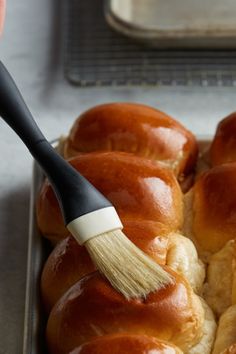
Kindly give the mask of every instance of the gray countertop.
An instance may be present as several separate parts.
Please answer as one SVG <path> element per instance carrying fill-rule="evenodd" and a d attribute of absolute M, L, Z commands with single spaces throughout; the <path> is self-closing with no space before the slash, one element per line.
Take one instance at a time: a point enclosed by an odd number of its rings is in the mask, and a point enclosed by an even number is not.
<path fill-rule="evenodd" d="M 213 134 L 217 121 L 229 113 L 235 110 L 236 102 L 236 88 L 211 88 L 165 87 L 155 88 L 86 88 L 81 89 L 70 86 L 63 78 L 63 72 L 61 66 L 60 28 L 58 20 L 58 0 L 23 0 L 19 1 L 9 0 L 4 34 L 0 41 L 1 60 L 6 64 L 17 82 L 38 123 L 48 138 L 52 139 L 67 132 L 73 121 L 81 111 L 96 104 L 111 101 L 135 101 L 149 104 L 163 110 L 178 119 L 196 134 Z M 0 246 L 0 354 L 13 354 L 22 352 L 22 344 L 27 248 L 28 226 L 29 192 L 31 180 L 31 170 L 32 160 L 26 149 L 4 123 L 0 121 Z"/>

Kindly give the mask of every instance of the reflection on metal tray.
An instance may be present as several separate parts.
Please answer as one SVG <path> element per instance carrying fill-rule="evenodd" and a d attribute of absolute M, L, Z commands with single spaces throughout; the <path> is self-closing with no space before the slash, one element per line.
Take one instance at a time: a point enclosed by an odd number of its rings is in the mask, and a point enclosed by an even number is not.
<path fill-rule="evenodd" d="M 236 86 L 236 50 L 196 50 L 197 46 L 202 44 L 202 39 L 196 39 L 193 50 L 171 50 L 152 48 L 146 46 L 111 30 L 106 22 L 104 14 L 104 2 L 100 0 L 70 0 L 65 3 L 66 16 L 65 27 L 66 32 L 65 41 L 65 75 L 70 82 L 79 86 L 108 85 L 173 85 L 206 86 Z M 216 44 L 220 43 L 217 38 Z M 222 44 L 227 43 L 223 40 Z"/>

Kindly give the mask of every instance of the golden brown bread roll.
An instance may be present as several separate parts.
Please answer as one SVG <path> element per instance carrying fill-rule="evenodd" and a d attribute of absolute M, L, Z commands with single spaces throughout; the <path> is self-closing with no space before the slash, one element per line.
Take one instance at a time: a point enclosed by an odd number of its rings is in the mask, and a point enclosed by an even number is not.
<path fill-rule="evenodd" d="M 172 344 L 156 339 L 156 338 L 143 335 L 121 334 L 117 334 L 115 335 L 108 335 L 100 337 L 97 337 L 89 342 L 82 345 L 69 353 L 72 354 L 132 354 L 176 354 L 184 353 L 181 350 Z M 216 325 L 215 321 L 210 309 L 207 307 L 207 314 L 203 330 L 204 332 L 203 337 L 198 344 L 191 348 L 188 352 L 188 354 L 210 354 L 215 335 Z M 225 354 L 229 354 L 232 352 L 228 352 Z"/>
<path fill-rule="evenodd" d="M 235 354 L 236 344 L 236 305 L 230 307 L 222 314 L 220 318 L 215 341 L 214 348 L 212 354 Z"/>
<path fill-rule="evenodd" d="M 49 311 L 59 298 L 75 283 L 85 275 L 95 270 L 92 262 L 87 252 L 85 247 L 80 246 L 74 238 L 70 236 L 60 242 L 55 248 L 49 256 L 44 266 L 41 279 L 41 291 L 44 304 L 47 311 Z M 168 240 L 166 237 L 158 236 L 159 224 L 152 221 L 129 221 L 123 220 L 125 234 L 140 248 L 160 264 L 165 264 L 167 246 Z"/>
<path fill-rule="evenodd" d="M 124 227 L 124 231 L 129 239 L 158 263 L 163 265 L 167 265 L 172 269 L 185 276 L 190 283 L 195 292 L 200 293 L 202 289 L 203 282 L 205 277 L 205 271 L 203 263 L 199 260 L 196 250 L 192 242 L 187 238 L 179 234 L 173 233 L 163 236 L 158 236 L 159 224 L 151 221 L 135 221 L 123 220 Z M 41 279 L 41 292 L 44 305 L 47 312 L 49 312 L 53 306 L 68 289 L 85 275 L 95 270 L 92 262 L 85 248 L 81 246 L 70 236 L 60 242 L 55 248 L 49 256 L 44 266 Z"/>
<path fill-rule="evenodd" d="M 171 271 L 175 281 L 168 286 L 148 295 L 146 299 L 137 299 L 127 300 L 110 286 L 108 282 L 97 272 L 87 275 L 72 287 L 68 291 L 57 303 L 53 308 L 50 314 L 47 326 L 47 341 L 50 354 L 59 354 L 66 353 L 98 336 L 109 334 L 117 334 L 122 333 L 155 336 L 153 337 L 170 342 L 181 348 L 181 350 L 186 351 L 196 344 L 202 336 L 202 328 L 204 320 L 204 310 L 198 298 L 193 292 L 190 286 L 184 278 Z"/>
<path fill-rule="evenodd" d="M 67 229 L 64 225 L 62 214 L 56 197 L 52 187 L 50 183 L 46 177 L 41 187 L 39 195 L 37 199 L 36 206 L 36 210 L 37 222 L 40 232 L 54 244 L 55 244 L 62 239 L 70 235 L 69 231 Z"/>
<path fill-rule="evenodd" d="M 209 150 L 209 155 L 212 166 L 219 165 L 226 163 L 232 162 L 236 162 L 236 111 L 225 118 L 218 124 L 215 135 Z"/>
<path fill-rule="evenodd" d="M 70 354 L 143 354 L 184 354 L 181 350 L 172 344 L 156 339 L 156 338 L 144 335 L 124 334 L 115 334 L 113 335 L 108 335 L 97 337 L 89 342 L 81 345 L 71 352 Z M 188 354 L 210 354 L 211 352 L 215 336 L 216 326 L 212 312 L 203 301 L 204 309 L 206 308 L 206 312 L 203 330 L 203 335 L 198 344 L 191 348 L 188 352 Z M 235 354 L 233 351 L 228 351 L 223 354 Z M 232 350 L 233 346 L 229 349 Z"/>
<path fill-rule="evenodd" d="M 182 225 L 183 218 L 182 201 L 182 193 L 174 174 L 168 169 L 157 163 L 128 153 L 116 152 L 82 154 L 74 158 L 69 162 L 83 175 L 100 191 L 111 201 L 116 208 L 121 219 L 147 220 L 154 221 L 159 223 L 159 234 L 178 230 Z M 62 218 L 56 198 L 49 183 L 46 181 L 43 186 L 40 193 L 37 204 L 37 219 L 39 228 L 43 235 L 49 239 L 54 243 L 67 236 L 68 232 L 63 225 Z"/>
<path fill-rule="evenodd" d="M 181 350 L 175 346 L 171 344 L 146 335 L 124 334 L 117 334 L 115 335 L 108 335 L 96 338 L 87 343 L 83 344 L 71 352 L 69 354 L 184 354 Z"/>
<path fill-rule="evenodd" d="M 66 291 L 74 284 L 85 275 L 96 270 L 85 247 L 80 246 L 72 236 L 70 236 L 58 243 L 49 256 L 43 268 L 41 279 L 41 294 L 45 310 L 48 314 L 53 306 Z"/>
<path fill-rule="evenodd" d="M 204 311 L 204 321 L 202 329 L 202 336 L 197 344 L 192 347 L 187 353 L 190 354 L 210 354 L 212 351 L 212 349 L 215 338 L 216 329 L 217 327 L 213 312 L 212 311 L 205 301 L 201 297 L 199 298 L 202 304 Z"/>
<path fill-rule="evenodd" d="M 172 118 L 164 113 L 153 108 L 145 105 L 133 103 L 110 103 L 97 106 L 83 113 L 75 122 L 65 143 L 64 154 L 66 158 L 71 157 L 84 152 L 113 150 L 130 152 L 143 157 L 152 159 L 165 161 L 169 167 L 173 169 L 177 175 L 183 174 L 187 175 L 192 172 L 196 162 L 198 150 L 196 140 L 193 134 Z"/>
<path fill-rule="evenodd" d="M 211 256 L 209 261 L 209 265 L 207 271 L 207 281 L 205 285 L 204 293 L 204 297 L 215 313 L 219 316 L 230 306 L 236 303 L 236 240 L 231 240 L 218 252 Z"/>
<path fill-rule="evenodd" d="M 198 178 L 191 191 L 189 191 L 185 197 L 185 225 L 183 231 L 186 236 L 190 236 L 194 242 L 202 256 L 211 254 L 218 251 L 230 240 L 235 238 L 236 222 L 236 162 L 215 167 L 204 173 Z"/>
<path fill-rule="evenodd" d="M 199 258 L 195 247 L 192 241 L 186 237 L 178 233 L 170 233 L 168 236 L 168 242 L 166 252 L 166 257 L 165 264 L 172 269 L 186 278 L 190 284 L 192 288 L 197 294 L 201 294 L 202 290 L 203 283 L 205 278 L 205 267 L 203 263 Z"/>

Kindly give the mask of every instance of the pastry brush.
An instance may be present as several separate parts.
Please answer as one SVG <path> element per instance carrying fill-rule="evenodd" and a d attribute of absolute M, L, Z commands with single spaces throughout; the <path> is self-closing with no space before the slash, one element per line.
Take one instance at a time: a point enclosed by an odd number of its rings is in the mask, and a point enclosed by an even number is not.
<path fill-rule="evenodd" d="M 65 225 L 80 245 L 84 245 L 88 251 L 95 265 L 102 274 L 108 279 L 112 286 L 127 298 L 135 298 L 146 297 L 149 293 L 167 285 L 173 281 L 172 276 L 133 244 L 122 232 L 122 224 L 116 211 L 110 202 L 77 171 L 57 153 L 46 139 L 38 127 L 24 101 L 12 78 L 2 63 L 0 61 L 0 115 L 5 121 L 18 135 L 27 147 L 32 155 L 41 166 L 52 185 L 60 205 L 63 214 Z"/>

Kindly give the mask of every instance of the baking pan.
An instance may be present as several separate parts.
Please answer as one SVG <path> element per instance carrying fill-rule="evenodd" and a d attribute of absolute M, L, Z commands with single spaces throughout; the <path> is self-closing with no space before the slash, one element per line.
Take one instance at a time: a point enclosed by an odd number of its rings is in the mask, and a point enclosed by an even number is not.
<path fill-rule="evenodd" d="M 37 195 L 42 184 L 44 177 L 43 171 L 35 161 L 33 165 L 31 192 L 30 203 L 29 226 L 28 253 L 26 289 L 25 310 L 24 328 L 23 349 L 23 354 L 47 354 L 45 339 L 46 318 L 40 298 L 40 277 L 43 266 L 52 248 L 49 242 L 41 236 L 37 227 L 35 208 Z M 200 152 L 205 153 L 210 141 L 209 137 L 202 136 L 198 139 L 199 143 Z"/>
<path fill-rule="evenodd" d="M 137 40 L 123 35 L 109 27 L 106 21 L 113 21 L 120 25 L 119 18 L 125 17 L 120 12 L 107 6 L 104 16 L 104 0 L 71 0 L 63 2 L 64 7 L 63 11 L 64 51 L 64 73 L 70 83 L 81 87 L 102 86 L 136 86 L 143 85 L 151 87 L 156 86 L 197 86 L 236 86 L 236 41 L 234 37 L 232 45 L 223 37 L 219 38 L 218 30 L 213 31 L 212 38 L 201 38 L 197 34 L 194 40 L 188 38 L 189 46 L 193 49 L 185 50 L 187 44 L 185 36 L 176 39 L 176 34 L 170 21 L 166 24 L 172 32 L 172 40 L 167 38 L 157 41 L 160 47 L 162 42 L 163 48 L 148 46 L 149 39 Z M 126 22 L 123 27 L 128 27 L 133 30 L 141 26 L 140 20 L 145 21 L 140 7 L 137 18 L 133 19 L 133 12 L 128 20 L 136 23 L 136 27 L 129 27 Z M 215 12 L 217 7 L 225 7 L 226 3 L 218 0 L 210 0 Z M 156 20 L 161 14 L 158 5 L 162 1 L 162 5 L 171 1 L 163 0 L 153 0 L 155 6 L 159 12 Z M 234 7 L 236 12 L 236 4 L 235 0 L 229 0 Z M 143 6 L 148 6 L 148 0 L 142 0 Z M 200 0 L 194 5 L 199 7 L 204 0 Z M 222 21 L 229 21 L 226 14 Z M 208 20 L 213 21 L 213 12 Z M 143 34 L 150 30 L 140 30 Z M 235 31 L 236 38 L 236 21 L 234 21 Z M 178 0 L 171 0 L 178 4 Z M 193 0 L 186 0 L 191 4 Z M 222 50 L 222 46 L 229 49 Z M 156 25 L 160 27 L 159 20 Z M 119 4 L 124 0 L 118 0 Z M 209 6 L 209 0 L 205 6 Z M 135 12 L 139 10 L 137 5 Z M 167 27 L 163 31 L 167 33 Z M 205 50 L 199 49 L 205 46 Z M 131 0 L 127 1 L 126 7 Z M 145 18 L 149 17 L 147 12 Z M 202 27 L 198 29 L 203 32 Z M 170 15 L 174 15 L 173 10 Z M 214 47 L 214 50 L 209 49 Z"/>
<path fill-rule="evenodd" d="M 34 162 L 33 167 L 31 191 L 30 203 L 29 226 L 28 253 L 27 268 L 26 293 L 25 306 L 24 332 L 23 343 L 23 354 L 46 354 L 47 352 L 45 342 L 45 330 L 46 320 L 40 298 L 40 278 L 43 265 L 50 251 L 50 244 L 41 236 L 37 227 L 35 208 L 35 204 L 39 189 L 42 183 L 44 176 L 42 171 L 38 164 Z"/>
<path fill-rule="evenodd" d="M 174 48 L 179 47 L 192 48 L 196 47 L 207 48 L 235 48 L 236 30 L 236 24 L 235 20 L 236 12 L 236 4 L 234 0 L 224 0 L 223 2 L 219 0 L 167 0 L 106 0 L 105 12 L 106 20 L 114 29 L 123 34 L 137 40 L 141 40 L 148 44 L 160 47 L 170 47 Z"/>

